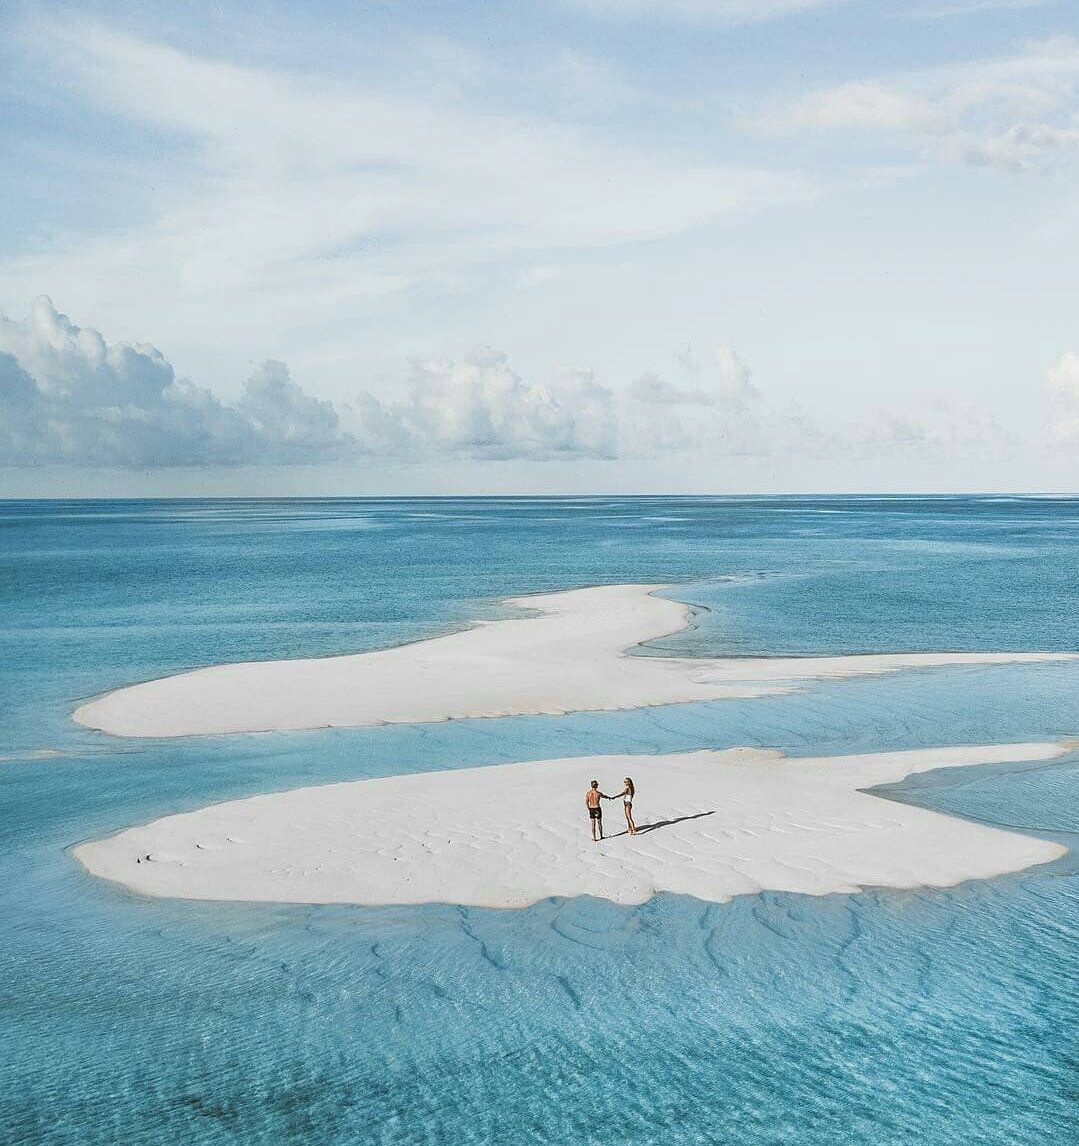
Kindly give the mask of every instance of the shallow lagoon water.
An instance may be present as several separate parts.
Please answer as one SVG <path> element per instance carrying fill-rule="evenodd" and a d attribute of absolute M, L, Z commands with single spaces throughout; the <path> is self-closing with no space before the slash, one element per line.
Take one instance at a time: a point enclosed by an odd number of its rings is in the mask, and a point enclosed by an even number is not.
<path fill-rule="evenodd" d="M 497 611 L 499 596 L 607 581 L 689 581 L 677 596 L 707 607 L 693 630 L 663 643 L 688 655 L 966 649 L 1079 649 L 1079 502 L 961 499 L 521 499 L 517 501 L 10 503 L 0 506 L 2 619 L 0 929 L 2 1142 L 650 1143 L 1031 1143 L 1079 1136 L 1076 853 L 1044 868 L 952 890 L 814 898 L 769 894 L 718 906 L 666 895 L 635 909 L 592 900 L 550 901 L 520 912 L 439 907 L 369 909 L 145 901 L 87 877 L 67 853 L 72 844 L 141 820 L 233 796 L 326 781 L 562 755 L 760 744 L 803 755 L 1068 736 L 1079 731 L 1079 665 L 940 670 L 817 685 L 794 695 L 617 713 L 172 741 L 117 741 L 74 726 L 68 716 L 77 699 L 126 682 L 217 661 L 351 651 L 427 636 Z M 1055 764 L 929 773 L 885 794 L 1074 844 L 1079 828 L 1079 755 Z"/>

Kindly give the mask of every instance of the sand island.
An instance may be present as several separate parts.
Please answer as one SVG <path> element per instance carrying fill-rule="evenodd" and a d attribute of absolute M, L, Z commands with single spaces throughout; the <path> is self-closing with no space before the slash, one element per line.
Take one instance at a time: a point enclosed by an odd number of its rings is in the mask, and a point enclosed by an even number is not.
<path fill-rule="evenodd" d="M 691 623 L 693 610 L 685 604 L 655 595 L 666 585 L 613 585 L 507 599 L 505 604 L 528 612 L 522 616 L 478 623 L 463 631 L 396 647 L 353 655 L 217 665 L 122 688 L 80 706 L 73 715 L 78 723 L 121 737 L 165 737 L 432 722 L 456 719 L 614 710 L 789 692 L 808 681 L 956 665 L 979 665 L 1067 659 L 1074 654 L 937 652 L 814 657 L 726 657 L 705 659 L 632 655 L 635 646 L 678 632 Z"/>
<path fill-rule="evenodd" d="M 520 763 L 326 785 L 232 801 L 156 821 L 77 848 L 74 853 L 89 871 L 146 895 L 213 900 L 374 904 L 441 903 L 516 908 L 550 897 L 595 896 L 626 904 L 642 903 L 659 892 L 681 893 L 716 902 L 769 889 L 820 895 L 870 888 L 942 887 L 1053 861 L 1066 851 L 1058 844 L 958 819 L 869 794 L 862 790 L 935 768 L 1052 759 L 1070 750 L 1064 743 L 1031 743 L 801 759 L 749 748 L 658 756 L 605 756 Z M 607 840 L 591 843 L 582 798 L 592 776 L 613 792 L 628 773 L 636 780 L 638 836 L 626 837 L 620 807 L 607 803 Z"/>
<path fill-rule="evenodd" d="M 434 902 L 516 908 L 547 898 L 590 895 L 632 905 L 665 891 L 716 901 L 767 890 L 825 894 L 877 887 L 947 886 L 1051 861 L 1064 852 L 1059 845 L 897 803 L 864 791 L 933 768 L 1052 759 L 1071 749 L 1055 742 L 793 759 L 771 750 L 733 748 L 668 755 L 584 757 L 405 775 L 260 795 L 162 819 L 74 849 L 87 870 L 147 895 L 202 899 L 314 903 L 413 904 Z M 507 599 L 507 605 L 527 612 L 428 640 L 358 655 L 215 666 L 123 688 L 78 708 L 77 721 L 120 736 L 184 736 L 632 708 L 791 691 L 807 681 L 936 667 L 1066 659 L 1073 653 L 936 653 L 814 657 L 710 658 L 633 655 L 636 645 L 683 630 L 693 619 L 689 606 L 656 594 L 668 586 L 618 585 Z M 584 790 L 594 776 L 609 793 L 619 791 L 625 774 L 636 778 L 639 835 L 591 842 L 583 805 Z M 623 832 L 621 808 L 609 804 L 607 831 Z"/>

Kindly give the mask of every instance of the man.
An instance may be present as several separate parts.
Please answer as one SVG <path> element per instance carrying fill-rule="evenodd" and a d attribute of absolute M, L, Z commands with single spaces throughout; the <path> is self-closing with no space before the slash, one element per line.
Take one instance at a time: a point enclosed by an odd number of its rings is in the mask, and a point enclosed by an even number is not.
<path fill-rule="evenodd" d="M 601 800 L 611 798 L 600 791 L 598 780 L 593 779 L 589 789 L 586 793 L 586 805 L 588 809 L 591 823 L 593 843 L 603 839 L 602 816 Z"/>

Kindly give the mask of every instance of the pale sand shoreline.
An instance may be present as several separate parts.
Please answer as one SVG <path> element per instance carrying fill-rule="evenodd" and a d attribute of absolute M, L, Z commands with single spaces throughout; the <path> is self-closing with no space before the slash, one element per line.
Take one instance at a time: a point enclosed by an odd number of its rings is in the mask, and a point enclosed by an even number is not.
<path fill-rule="evenodd" d="M 980 665 L 1073 659 L 1074 653 L 930 653 L 813 657 L 701 659 L 626 655 L 633 647 L 685 629 L 693 615 L 690 606 L 652 595 L 666 585 L 614 585 L 509 599 L 505 603 L 530 610 L 533 615 L 481 623 L 464 631 L 379 651 L 334 657 L 227 664 L 192 671 L 116 690 L 82 705 L 73 712 L 76 722 L 121 737 L 164 737 L 431 722 L 457 719 L 615 710 L 786 692 L 807 681 L 955 665 Z"/>
<path fill-rule="evenodd" d="M 188 899 L 365 905 L 442 903 L 516 909 L 550 897 L 596 896 L 624 904 L 639 904 L 664 891 L 716 902 L 768 890 L 824 895 L 868 888 L 947 887 L 1052 861 L 1067 851 L 1059 845 L 880 798 L 861 790 L 935 768 L 1054 759 L 1071 749 L 1066 743 L 1029 743 L 803 759 L 748 748 L 658 756 L 605 756 L 500 765 L 311 787 L 224 803 L 165 818 L 74 849 L 87 871 L 145 895 Z M 616 792 L 627 773 L 637 782 L 637 826 L 657 825 L 633 837 L 621 834 L 596 845 L 590 839 L 583 792 L 594 775 L 606 792 Z M 608 832 L 625 831 L 621 803 L 604 804 Z"/>

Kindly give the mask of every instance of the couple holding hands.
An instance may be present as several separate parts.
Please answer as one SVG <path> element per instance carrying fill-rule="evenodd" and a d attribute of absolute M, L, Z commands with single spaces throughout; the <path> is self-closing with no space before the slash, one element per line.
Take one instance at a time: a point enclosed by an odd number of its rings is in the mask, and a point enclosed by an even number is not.
<path fill-rule="evenodd" d="M 599 780 L 592 780 L 590 787 L 586 793 L 586 807 L 588 808 L 592 831 L 592 838 L 595 843 L 603 839 L 602 811 L 601 800 L 622 798 L 627 825 L 628 834 L 632 835 L 637 834 L 632 812 L 635 787 L 631 778 L 625 776 L 623 791 L 616 795 L 608 795 L 599 790 Z"/>

